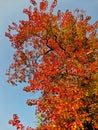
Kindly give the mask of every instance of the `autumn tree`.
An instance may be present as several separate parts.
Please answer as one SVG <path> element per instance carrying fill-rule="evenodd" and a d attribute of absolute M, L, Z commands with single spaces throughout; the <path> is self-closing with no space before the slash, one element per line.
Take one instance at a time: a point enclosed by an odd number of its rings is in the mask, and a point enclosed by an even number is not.
<path fill-rule="evenodd" d="M 28 86 L 24 87 L 23 91 L 34 93 L 32 92 L 41 91 L 41 96 L 37 99 L 28 99 L 26 103 L 30 106 L 35 105 L 37 106 L 36 114 L 39 119 L 39 124 L 36 130 L 89 130 L 94 128 L 98 129 L 98 20 L 93 25 L 89 22 L 91 18 L 90 16 L 85 16 L 85 14 L 82 10 L 76 9 L 74 13 L 68 10 L 64 12 L 58 10 L 56 14 L 53 11 L 57 4 L 57 0 L 53 0 L 52 4 L 48 8 L 48 0 L 43 0 L 41 1 L 38 8 L 36 1 L 32 0 L 30 1 L 34 7 L 30 6 L 29 8 L 23 10 L 24 13 L 27 14 L 28 18 L 27 20 L 21 20 L 19 25 L 13 22 L 11 26 L 9 24 L 8 31 L 5 35 L 9 38 L 12 46 L 15 50 L 15 54 L 13 56 L 14 61 L 9 68 L 7 72 L 8 78 L 8 82 L 14 84 L 12 85 L 17 85 L 17 82 L 28 82 L 29 84 Z M 13 125 L 14 119 L 15 115 L 17 119 L 19 118 L 15 114 L 13 120 L 8 122 Z M 17 128 L 17 122 L 15 125 L 17 129 L 23 130 L 25 127 Z M 31 127 L 30 130 L 34 130 Z"/>

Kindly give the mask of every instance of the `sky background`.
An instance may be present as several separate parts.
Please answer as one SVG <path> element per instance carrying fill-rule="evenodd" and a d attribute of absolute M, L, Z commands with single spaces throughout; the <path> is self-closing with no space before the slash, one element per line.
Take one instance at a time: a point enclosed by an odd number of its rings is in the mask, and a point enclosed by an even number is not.
<path fill-rule="evenodd" d="M 21 121 L 24 125 L 29 126 L 35 127 L 36 125 L 36 121 L 34 113 L 35 113 L 35 107 L 30 107 L 26 105 L 26 100 L 30 98 L 32 98 L 39 95 L 39 93 L 35 94 L 27 93 L 23 91 L 22 90 L 23 87 L 27 85 L 28 84 L 20 84 L 16 87 L 14 87 L 6 82 L 7 78 L 5 74 L 7 69 L 13 60 L 13 54 L 14 50 L 11 48 L 9 40 L 5 37 L 5 33 L 7 30 L 8 25 L 9 25 L 13 22 L 19 23 L 18 22 L 18 21 L 23 19 L 27 19 L 26 15 L 22 13 L 23 8 L 29 7 L 30 3 L 29 0 L 0 0 L 0 130 L 15 130 L 15 128 L 9 125 L 8 124 L 8 120 L 11 119 L 13 114 L 16 113 L 19 115 Z M 91 16 L 92 18 L 91 23 L 94 23 L 97 19 L 98 21 L 98 0 L 58 0 L 58 4 L 56 8 L 56 9 L 60 9 L 64 11 L 67 9 L 68 9 L 74 12 L 75 9 L 77 8 L 85 10 L 87 15 Z M 49 0 L 50 3 L 53 0 Z M 38 2 L 41 0 L 37 0 Z"/>

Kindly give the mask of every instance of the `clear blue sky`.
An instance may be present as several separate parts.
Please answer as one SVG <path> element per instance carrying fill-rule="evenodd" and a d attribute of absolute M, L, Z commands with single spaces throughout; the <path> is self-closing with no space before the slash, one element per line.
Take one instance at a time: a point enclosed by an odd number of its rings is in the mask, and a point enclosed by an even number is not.
<path fill-rule="evenodd" d="M 8 124 L 8 120 L 11 119 L 13 113 L 17 113 L 20 117 L 20 120 L 27 126 L 35 126 L 35 122 L 36 122 L 34 114 L 35 110 L 35 108 L 33 109 L 32 107 L 28 107 L 25 102 L 26 102 L 26 99 L 35 97 L 37 94 L 35 95 L 30 93 L 30 94 L 23 92 L 22 89 L 25 84 L 21 84 L 17 87 L 14 87 L 9 84 L 6 82 L 7 78 L 5 75 L 5 73 L 8 67 L 12 61 L 13 50 L 10 46 L 10 42 L 8 40 L 4 35 L 4 34 L 7 30 L 7 26 L 13 22 L 17 22 L 22 19 L 26 19 L 26 15 L 22 13 L 23 8 L 27 7 L 30 5 L 29 0 L 0 0 L 0 130 L 14 130 L 15 128 L 9 125 Z M 86 11 L 86 14 L 91 16 L 92 18 L 91 22 L 98 20 L 98 0 L 57 0 L 59 1 L 58 4 L 57 9 L 60 9 L 64 11 L 64 10 L 69 9 L 73 12 L 76 8 L 83 9 Z M 52 0 L 50 0 L 51 3 Z M 41 0 L 36 0 L 39 1 Z"/>

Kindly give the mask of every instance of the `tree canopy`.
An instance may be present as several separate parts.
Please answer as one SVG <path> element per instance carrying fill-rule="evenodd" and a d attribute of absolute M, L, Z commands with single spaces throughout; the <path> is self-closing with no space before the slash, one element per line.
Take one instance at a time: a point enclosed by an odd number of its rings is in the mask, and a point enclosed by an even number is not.
<path fill-rule="evenodd" d="M 8 82 L 14 84 L 12 85 L 17 85 L 17 82 L 28 82 L 29 84 L 28 86 L 24 87 L 23 91 L 30 92 L 41 91 L 41 95 L 37 100 L 32 99 L 28 99 L 27 102 L 28 106 L 36 105 L 37 107 L 36 113 L 39 120 L 39 124 L 36 130 L 82 130 L 98 128 L 98 20 L 93 25 L 89 22 L 91 18 L 90 16 L 86 16 L 83 10 L 76 9 L 74 13 L 68 10 L 64 12 L 58 10 L 56 14 L 53 11 L 57 4 L 57 0 L 53 0 L 52 4 L 48 8 L 48 0 L 42 0 L 38 8 L 36 1 L 30 0 L 34 8 L 32 6 L 22 11 L 28 16 L 28 20 L 21 20 L 19 25 L 13 22 L 12 25 L 9 25 L 8 30 L 5 34 L 9 39 L 13 48 L 16 50 L 13 56 L 14 61 L 10 66 L 6 74 L 8 75 Z M 15 114 L 13 115 L 13 119 L 8 122 L 18 129 L 23 130 L 24 126 L 20 122 L 17 115 Z M 33 128 L 29 127 L 25 130 L 34 130 Z"/>

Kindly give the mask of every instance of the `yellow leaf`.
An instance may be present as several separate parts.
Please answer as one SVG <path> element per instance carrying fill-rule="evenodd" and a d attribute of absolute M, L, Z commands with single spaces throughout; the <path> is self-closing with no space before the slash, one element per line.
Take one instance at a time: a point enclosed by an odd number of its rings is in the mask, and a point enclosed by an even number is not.
<path fill-rule="evenodd" d="M 92 49 L 88 51 L 87 54 L 87 55 L 93 52 L 93 50 Z"/>

